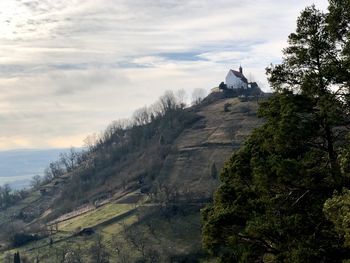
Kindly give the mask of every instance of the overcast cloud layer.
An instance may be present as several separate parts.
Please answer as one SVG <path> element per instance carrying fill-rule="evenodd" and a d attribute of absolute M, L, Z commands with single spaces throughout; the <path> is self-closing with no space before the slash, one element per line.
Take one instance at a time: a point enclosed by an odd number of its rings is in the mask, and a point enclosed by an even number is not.
<path fill-rule="evenodd" d="M 251 0 L 245 1 L 229 0 L 34 0 L 0 0 L 0 149 L 80 146 L 87 135 L 102 130 L 111 120 L 128 117 L 136 108 L 152 103 L 166 90 L 185 89 L 189 95 L 194 88 L 203 88 L 208 90 L 223 81 L 228 69 L 243 66 L 247 77 L 259 82 L 268 91 L 264 68 L 271 63 L 278 63 L 281 58 L 281 50 L 286 44 L 287 37 L 294 29 L 297 16 L 304 7 L 313 3 L 321 9 L 326 9 L 327 2 L 323 0 L 316 1 L 302 0 Z"/>

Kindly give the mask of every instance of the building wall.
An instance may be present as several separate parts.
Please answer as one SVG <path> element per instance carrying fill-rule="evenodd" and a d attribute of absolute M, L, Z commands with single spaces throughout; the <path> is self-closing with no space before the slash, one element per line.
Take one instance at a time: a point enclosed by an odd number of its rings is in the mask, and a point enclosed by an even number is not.
<path fill-rule="evenodd" d="M 226 82 L 227 88 L 232 89 L 244 88 L 248 88 L 248 84 L 243 81 L 239 78 L 237 77 L 230 71 L 227 75 L 225 80 Z"/>

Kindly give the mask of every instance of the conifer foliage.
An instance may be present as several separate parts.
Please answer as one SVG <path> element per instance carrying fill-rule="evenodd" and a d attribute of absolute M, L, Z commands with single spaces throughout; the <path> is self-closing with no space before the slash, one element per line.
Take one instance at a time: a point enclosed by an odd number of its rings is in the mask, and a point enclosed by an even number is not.
<path fill-rule="evenodd" d="M 14 263 L 21 263 L 21 260 L 19 252 L 17 252 L 19 251 L 15 252 L 14 257 Z"/>
<path fill-rule="evenodd" d="M 260 116 L 266 120 L 265 125 L 255 130 L 243 147 L 233 155 L 222 171 L 220 178 L 222 183 L 215 195 L 213 205 L 203 210 L 203 245 L 213 255 L 218 257 L 224 262 L 340 262 L 350 258 L 350 248 L 344 243 L 344 239 L 331 220 L 323 211 L 325 202 L 331 198 L 334 192 L 350 186 L 343 157 L 348 155 L 346 134 L 349 121 L 349 87 L 350 83 L 347 50 L 349 39 L 349 15 L 347 20 L 342 16 L 342 20 L 333 12 L 344 12 L 350 10 L 341 4 L 348 1 L 330 1 L 329 13 L 322 13 L 313 6 L 305 8 L 298 19 L 296 32 L 289 36 L 289 46 L 285 49 L 283 62 L 279 65 L 268 67 L 267 72 L 270 83 L 275 92 L 273 97 L 260 105 Z"/>

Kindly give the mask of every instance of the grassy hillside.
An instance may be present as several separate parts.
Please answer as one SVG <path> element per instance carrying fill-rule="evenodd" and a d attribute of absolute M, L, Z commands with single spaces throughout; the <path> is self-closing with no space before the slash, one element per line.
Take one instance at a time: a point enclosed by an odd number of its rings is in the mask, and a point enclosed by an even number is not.
<path fill-rule="evenodd" d="M 256 100 L 242 102 L 237 98 L 228 98 L 221 94 L 212 94 L 200 104 L 189 108 L 170 106 L 159 115 L 150 115 L 149 120 L 135 125 L 111 130 L 86 153 L 64 173 L 44 183 L 19 203 L 0 212 L 0 226 L 4 231 L 2 235 L 2 255 L 5 261 L 14 250 L 28 256 L 30 262 L 37 258 L 44 262 L 105 262 L 102 258 L 109 258 L 110 262 L 184 262 L 197 262 L 200 258 L 205 259 L 200 243 L 200 210 L 212 196 L 213 191 L 219 183 L 218 173 L 232 152 L 240 146 L 252 129 L 260 125 L 262 121 L 256 115 L 258 104 Z M 16 239 L 15 232 L 31 237 L 33 241 L 24 243 L 13 250 L 10 249 Z M 72 258 L 83 258 L 85 261 L 78 261 Z"/>
<path fill-rule="evenodd" d="M 234 150 L 238 149 L 251 130 L 261 124 L 261 120 L 257 118 L 256 114 L 258 103 L 254 101 L 241 102 L 236 98 L 218 100 L 198 108 L 196 112 L 201 118 L 192 125 L 183 131 L 174 142 L 171 153 L 166 157 L 160 173 L 160 180 L 166 184 L 183 191 L 192 192 L 200 198 L 210 198 L 215 187 L 218 181 L 213 178 L 211 169 L 214 163 L 218 171 L 220 171 L 224 163 Z M 226 111 L 224 110 L 226 104 Z"/>

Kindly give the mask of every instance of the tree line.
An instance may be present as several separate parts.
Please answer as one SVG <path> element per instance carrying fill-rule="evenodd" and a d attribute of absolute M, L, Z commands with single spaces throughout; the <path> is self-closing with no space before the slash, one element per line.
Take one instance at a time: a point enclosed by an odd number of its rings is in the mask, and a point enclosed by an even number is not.
<path fill-rule="evenodd" d="M 58 160 L 51 162 L 45 170 L 43 176 L 36 175 L 31 179 L 30 186 L 34 189 L 38 189 L 41 185 L 46 184 L 54 179 L 71 172 L 78 167 L 83 164 L 87 165 L 92 152 L 97 151 L 112 142 L 114 147 L 120 147 L 131 142 L 136 143 L 139 132 L 137 131 L 137 127 L 143 127 L 164 117 L 170 113 L 179 110 L 184 110 L 187 106 L 187 97 L 185 89 L 180 89 L 175 92 L 171 91 L 166 91 L 155 103 L 148 107 L 146 106 L 140 108 L 134 111 L 131 119 L 122 119 L 114 121 L 102 132 L 99 135 L 95 134 L 89 135 L 84 141 L 84 149 L 80 149 L 78 150 L 72 147 L 67 151 L 60 154 Z M 192 105 L 196 105 L 200 103 L 206 95 L 206 90 L 199 88 L 195 88 L 192 93 Z M 164 136 L 159 139 L 164 141 Z"/>
<path fill-rule="evenodd" d="M 54 204 L 57 214 L 53 213 L 52 217 L 70 210 L 86 202 L 94 202 L 85 195 L 91 189 L 104 185 L 107 180 L 113 176 L 119 177 L 119 185 L 114 186 L 121 188 L 131 187 L 129 183 L 137 181 L 144 191 L 150 191 L 152 184 L 161 168 L 164 159 L 169 152 L 173 141 L 184 128 L 199 118 L 194 112 L 188 109 L 185 90 L 180 90 L 176 92 L 167 91 L 152 105 L 140 108 L 134 112 L 131 119 L 125 119 L 114 121 L 99 135 L 94 134 L 89 136 L 85 139 L 85 146 L 83 150 L 77 150 L 73 148 L 66 152 L 61 154 L 58 160 L 50 164 L 45 171 L 44 177 L 35 177 L 32 181 L 32 188 L 37 189 L 51 181 L 61 177 L 65 174 L 69 174 L 69 184 L 62 186 L 62 193 Z M 119 175 L 119 167 L 128 157 L 146 148 L 146 146 L 151 146 L 152 150 L 149 157 L 148 165 L 143 172 L 133 177 Z M 200 103 L 205 94 L 203 90 L 194 89 L 192 106 Z"/>

